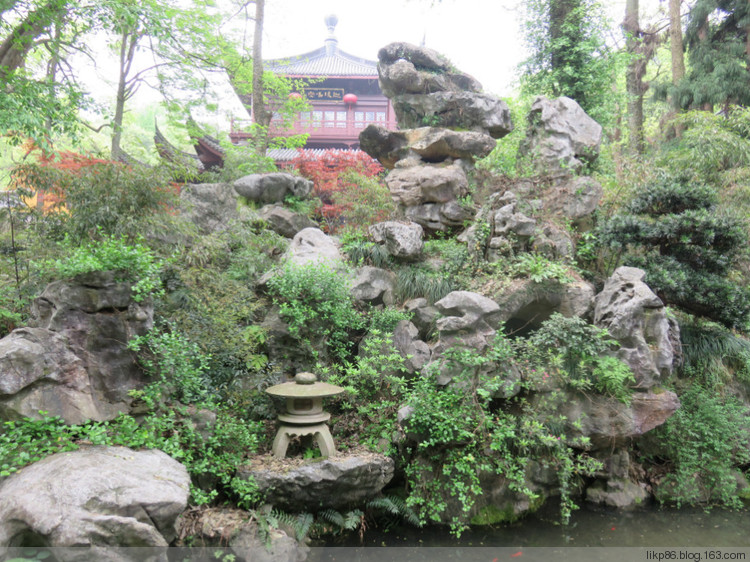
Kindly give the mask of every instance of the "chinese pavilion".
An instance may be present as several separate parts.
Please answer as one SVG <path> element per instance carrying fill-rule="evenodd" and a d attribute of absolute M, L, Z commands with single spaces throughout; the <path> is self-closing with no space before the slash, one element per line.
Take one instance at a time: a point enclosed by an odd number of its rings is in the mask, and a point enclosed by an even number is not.
<path fill-rule="evenodd" d="M 330 15 L 324 19 L 329 32 L 323 47 L 308 53 L 287 58 L 263 61 L 266 70 L 294 79 L 310 79 L 311 85 L 291 95 L 304 95 L 310 103 L 312 109 L 300 113 L 292 130 L 282 129 L 277 118 L 276 122 L 279 126 L 274 130 L 274 121 L 271 125 L 271 132 L 278 136 L 308 133 L 305 149 L 357 149 L 359 145 L 359 134 L 368 124 L 377 123 L 391 129 L 396 129 L 396 121 L 392 106 L 379 88 L 377 62 L 354 56 L 339 49 L 334 33 L 338 21 L 336 16 Z M 235 129 L 234 122 L 230 138 L 235 145 L 245 142 L 250 135 Z M 286 160 L 282 150 L 268 151 L 277 161 Z M 250 96 L 239 95 L 241 101 L 251 111 Z M 297 151 L 290 148 L 288 158 L 296 156 Z"/>

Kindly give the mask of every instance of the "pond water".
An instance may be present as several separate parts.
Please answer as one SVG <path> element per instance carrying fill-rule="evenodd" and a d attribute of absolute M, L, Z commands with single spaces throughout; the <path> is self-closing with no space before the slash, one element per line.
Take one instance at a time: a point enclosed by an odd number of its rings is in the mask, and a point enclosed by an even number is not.
<path fill-rule="evenodd" d="M 568 527 L 556 524 L 556 511 L 551 508 L 513 524 L 488 527 L 475 527 L 457 539 L 449 533 L 447 527 L 431 527 L 427 529 L 401 527 L 387 531 L 380 529 L 368 529 L 361 544 L 358 537 L 350 537 L 342 542 L 330 541 L 327 546 L 413 546 L 436 547 L 454 546 L 475 547 L 481 546 L 534 547 L 568 546 L 573 547 L 644 547 L 701 546 L 750 547 L 750 510 L 733 511 L 714 509 L 708 512 L 698 508 L 646 508 L 635 511 L 620 511 L 583 507 L 573 513 Z"/>

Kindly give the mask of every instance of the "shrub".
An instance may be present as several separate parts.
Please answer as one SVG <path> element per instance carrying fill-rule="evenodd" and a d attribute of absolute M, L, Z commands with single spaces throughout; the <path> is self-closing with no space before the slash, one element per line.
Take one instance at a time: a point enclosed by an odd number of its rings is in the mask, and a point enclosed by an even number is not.
<path fill-rule="evenodd" d="M 618 252 L 625 252 L 625 263 L 646 269 L 648 285 L 667 303 L 676 305 L 690 312 L 719 322 L 730 328 L 745 328 L 750 317 L 750 290 L 731 282 L 729 277 L 748 245 L 747 221 L 738 216 L 717 210 L 716 203 L 718 197 L 716 191 L 707 186 L 693 183 L 682 178 L 665 175 L 658 180 L 645 186 L 625 208 L 601 227 L 600 238 L 603 244 Z"/>
<path fill-rule="evenodd" d="M 364 318 L 355 308 L 347 283 L 342 280 L 343 276 L 325 263 L 316 263 L 297 265 L 289 263 L 283 270 L 268 281 L 269 293 L 279 307 L 281 316 L 289 326 L 290 334 L 309 344 L 306 337 L 312 334 L 322 336 L 327 349 L 335 356 L 342 359 L 346 358 L 352 346 L 350 334 L 364 327 Z"/>
<path fill-rule="evenodd" d="M 161 280 L 159 274 L 163 264 L 146 245 L 140 242 L 128 243 L 125 236 L 105 236 L 99 241 L 92 241 L 79 245 L 72 242 L 71 238 L 66 236 L 59 246 L 65 257 L 44 262 L 43 267 L 47 274 L 56 277 L 68 278 L 83 274 L 99 271 L 116 271 L 122 280 L 134 282 L 132 289 L 134 301 L 140 302 L 148 295 L 160 292 Z"/>
<path fill-rule="evenodd" d="M 94 160 L 75 167 L 56 168 L 51 164 L 28 165 L 17 168 L 14 174 L 18 182 L 56 200 L 51 209 L 38 224 L 42 231 L 57 239 L 67 234 L 74 243 L 104 236 L 125 236 L 129 238 L 162 230 L 169 224 L 174 229 L 175 222 L 169 212 L 176 206 L 176 188 L 172 187 L 170 175 L 164 169 L 154 168 L 128 167 L 119 163 Z"/>
<path fill-rule="evenodd" d="M 750 463 L 750 453 L 747 447 L 749 438 L 750 416 L 744 406 L 735 398 L 725 398 L 717 394 L 715 390 L 694 383 L 688 390 L 680 396 L 681 406 L 665 424 L 657 430 L 669 458 L 674 464 L 674 470 L 662 483 L 669 491 L 669 498 L 679 504 L 715 504 L 738 508 L 742 505 L 737 493 L 736 467 Z"/>
<path fill-rule="evenodd" d="M 354 152 L 329 150 L 319 157 L 309 151 L 301 150 L 298 157 L 291 164 L 300 174 L 314 182 L 314 192 L 320 199 L 320 204 L 316 210 L 319 221 L 329 232 L 334 232 L 346 222 L 346 205 L 351 205 L 350 210 L 372 217 L 373 212 L 377 215 L 386 204 L 382 187 L 376 183 L 362 178 L 371 178 L 384 171 L 379 163 L 363 152 Z M 366 196 L 365 201 L 356 201 L 356 197 L 342 194 L 351 188 L 360 196 Z M 335 199 L 341 197 L 340 203 Z"/>

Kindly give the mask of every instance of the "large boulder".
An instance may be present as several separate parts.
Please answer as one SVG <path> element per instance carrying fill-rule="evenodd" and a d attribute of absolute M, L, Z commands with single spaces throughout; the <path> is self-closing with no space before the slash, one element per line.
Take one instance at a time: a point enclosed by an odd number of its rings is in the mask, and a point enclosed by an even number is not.
<path fill-rule="evenodd" d="M 444 91 L 426 94 L 402 94 L 391 98 L 400 128 L 411 129 L 426 126 L 460 129 L 485 133 L 496 139 L 504 137 L 513 130 L 510 111 L 505 102 L 491 95 L 464 91 Z"/>
<path fill-rule="evenodd" d="M 583 437 L 589 437 L 592 449 L 607 450 L 616 446 L 625 447 L 634 439 L 663 424 L 681 405 L 676 393 L 669 391 L 660 392 L 634 392 L 630 405 L 602 395 L 591 395 L 571 394 L 562 404 L 561 412 L 566 418 L 566 435 L 572 439 Z"/>
<path fill-rule="evenodd" d="M 563 181 L 557 182 L 545 192 L 543 202 L 545 211 L 568 221 L 573 225 L 580 229 L 590 228 L 593 223 L 593 216 L 598 207 L 603 195 L 603 189 L 600 183 L 593 178 L 587 176 L 567 178 Z"/>
<path fill-rule="evenodd" d="M 289 460 L 279 462 L 268 459 L 268 464 L 259 459 L 252 464 L 238 469 L 237 477 L 241 479 L 253 479 L 267 502 L 280 509 L 295 512 L 315 511 L 327 508 L 337 509 L 350 505 L 355 505 L 377 496 L 394 476 L 394 459 L 375 453 L 364 453 L 350 456 L 339 456 L 295 467 Z"/>
<path fill-rule="evenodd" d="M 25 417 L 38 417 L 41 410 L 55 416 L 60 416 L 69 423 L 80 423 L 90 419 L 107 419 L 117 414 L 108 407 L 103 411 L 92 391 L 90 378 L 81 359 L 70 350 L 64 337 L 49 330 L 38 328 L 19 328 L 0 341 L 0 419 L 19 419 Z M 127 405 L 122 403 L 122 410 L 127 409 Z"/>
<path fill-rule="evenodd" d="M 30 328 L 21 328 L 0 341 L 0 368 L 3 374 L 0 395 L 0 416 L 10 418 L 29 416 L 38 417 L 39 409 L 60 416 L 68 423 L 79 423 L 87 419 L 108 420 L 127 410 L 132 401 L 129 392 L 145 384 L 145 376 L 127 342 L 136 336 L 145 334 L 153 325 L 153 309 L 150 299 L 139 304 L 133 300 L 131 283 L 118 281 L 118 272 L 92 272 L 69 280 L 52 282 L 33 303 Z"/>
<path fill-rule="evenodd" d="M 420 339 L 420 334 L 418 329 L 413 323 L 408 320 L 401 320 L 395 328 L 392 339 L 394 347 L 397 349 L 404 359 L 404 366 L 408 373 L 412 374 L 422 370 L 425 365 L 429 362 L 431 353 L 429 346 Z"/>
<path fill-rule="evenodd" d="M 311 180 L 285 173 L 270 173 L 268 174 L 252 174 L 235 180 L 232 185 L 237 194 L 251 201 L 263 204 L 280 203 L 288 196 L 292 196 L 302 199 L 307 198 L 314 188 Z"/>
<path fill-rule="evenodd" d="M 616 355 L 631 367 L 639 388 L 648 388 L 661 383 L 671 374 L 674 366 L 680 355 L 679 340 L 679 328 L 676 322 L 668 316 L 663 303 L 644 282 L 645 271 L 630 267 L 619 267 L 607 281 L 601 293 L 596 296 L 594 314 L 594 323 L 601 328 L 606 328 L 620 346 Z"/>
<path fill-rule="evenodd" d="M 384 167 L 392 169 L 400 162 L 410 157 L 418 157 L 422 163 L 438 163 L 450 159 L 463 159 L 469 161 L 487 156 L 496 147 L 496 141 L 486 133 L 470 131 L 457 131 L 433 127 L 425 127 L 396 131 L 390 131 L 379 125 L 371 124 L 360 133 L 360 147 L 371 156 L 379 160 Z"/>
<path fill-rule="evenodd" d="M 444 165 L 427 165 L 396 169 L 390 172 L 385 180 L 394 201 L 405 207 L 412 207 L 428 203 L 446 203 L 468 194 L 468 181 L 465 171 L 459 162 L 448 166 Z"/>
<path fill-rule="evenodd" d="M 602 135 L 602 127 L 586 114 L 572 98 L 562 97 L 551 100 L 543 96 L 539 96 L 534 101 L 529 112 L 527 136 L 520 148 L 521 154 L 531 157 L 538 172 L 551 175 L 568 175 L 579 170 L 585 163 L 594 161 L 598 156 Z"/>
<path fill-rule="evenodd" d="M 395 303 L 394 294 L 397 276 L 393 273 L 384 269 L 368 266 L 364 266 L 358 269 L 352 281 L 350 290 L 353 299 L 357 301 L 374 305 L 381 305 L 391 306 Z"/>
<path fill-rule="evenodd" d="M 0 547 L 48 545 L 54 547 L 165 547 L 176 538 L 176 520 L 186 507 L 189 494 L 190 479 L 185 467 L 159 450 L 135 451 L 122 447 L 90 447 L 75 451 L 55 454 L 33 464 L 4 480 L 0 485 Z"/>
<path fill-rule="evenodd" d="M 305 265 L 324 262 L 334 267 L 337 267 L 343 264 L 343 258 L 339 250 L 339 245 L 334 239 L 327 235 L 322 230 L 313 227 L 309 227 L 298 232 L 293 238 L 286 255 L 289 262 L 296 265 Z"/>
<path fill-rule="evenodd" d="M 307 216 L 299 213 L 295 213 L 288 209 L 278 204 L 266 205 L 259 210 L 259 217 L 266 221 L 271 229 L 278 234 L 286 238 L 293 238 L 297 233 L 306 228 L 316 228 L 316 224 Z"/>
<path fill-rule="evenodd" d="M 182 188 L 180 195 L 183 216 L 196 225 L 202 233 L 209 233 L 227 228 L 231 221 L 239 218 L 238 205 L 238 196 L 232 185 L 225 183 L 215 183 L 213 184 L 187 184 Z"/>
<path fill-rule="evenodd" d="M 406 223 L 394 221 L 387 221 L 371 225 L 368 230 L 369 234 L 376 243 L 384 243 L 389 254 L 396 258 L 407 260 L 415 260 L 421 257 L 424 245 L 423 238 L 423 229 L 419 224 L 413 223 Z"/>

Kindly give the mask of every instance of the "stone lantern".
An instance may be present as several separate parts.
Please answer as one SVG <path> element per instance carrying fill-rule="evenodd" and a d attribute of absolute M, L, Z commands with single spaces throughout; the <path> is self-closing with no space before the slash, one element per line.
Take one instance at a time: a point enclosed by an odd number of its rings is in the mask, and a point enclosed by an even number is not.
<path fill-rule="evenodd" d="M 286 413 L 278 416 L 280 423 L 272 448 L 273 455 L 278 458 L 284 458 L 292 436 L 313 435 L 323 456 L 330 457 L 336 454 L 334 442 L 329 429 L 325 422 L 330 419 L 330 414 L 323 411 L 322 401 L 323 397 L 336 395 L 346 390 L 342 387 L 318 381 L 314 373 L 303 372 L 296 375 L 293 382 L 288 382 L 270 387 L 265 391 L 269 394 L 286 398 Z"/>

